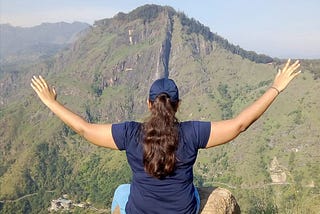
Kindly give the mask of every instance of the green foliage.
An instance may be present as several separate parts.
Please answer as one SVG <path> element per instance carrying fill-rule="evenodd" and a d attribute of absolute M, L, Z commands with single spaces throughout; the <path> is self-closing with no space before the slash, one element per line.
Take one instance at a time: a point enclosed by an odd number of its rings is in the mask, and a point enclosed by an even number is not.
<path fill-rule="evenodd" d="M 274 214 L 278 213 L 278 209 L 276 205 L 269 201 L 264 201 L 258 198 L 253 198 L 251 202 L 252 206 L 249 210 L 248 213 L 253 214 L 259 213 L 264 214 Z"/>
<path fill-rule="evenodd" d="M 154 5 L 153 4 L 149 5 L 145 5 L 137 8 L 128 14 L 129 20 L 143 19 L 145 21 L 150 22 L 154 20 L 155 18 L 159 16 L 159 14 L 165 10 L 168 10 L 173 11 L 173 9 L 169 7 L 163 7 L 158 5 Z"/>
<path fill-rule="evenodd" d="M 122 12 L 120 12 L 113 18 L 120 20 L 125 20 L 129 22 L 139 19 L 143 20 L 144 23 L 153 21 L 158 17 L 160 13 L 166 12 L 171 16 L 175 13 L 174 9 L 168 6 L 163 6 L 152 4 L 147 4 L 145 5 L 137 8 L 127 14 Z M 95 22 L 95 25 L 105 25 L 108 21 L 108 19 L 104 19 Z"/>
<path fill-rule="evenodd" d="M 316 80 L 320 79 L 320 62 L 319 64 L 320 60 L 318 59 L 314 59 L 316 60 L 304 60 L 302 65 L 304 67 L 305 71 L 310 71 L 313 75 L 313 79 Z"/>
<path fill-rule="evenodd" d="M 92 154 L 83 165 L 79 168 L 77 172 L 71 180 L 72 180 L 67 189 L 69 193 L 75 196 L 77 201 L 88 201 L 102 207 L 110 204 L 112 199 L 113 193 L 117 186 L 122 183 L 129 183 L 131 179 L 131 174 L 127 164 L 122 161 L 116 165 L 114 169 L 106 168 L 104 165 L 105 159 L 104 161 L 100 155 Z"/>
<path fill-rule="evenodd" d="M 36 146 L 35 151 L 35 159 L 38 159 L 37 165 L 35 165 L 35 169 L 38 174 L 34 177 L 37 181 L 38 188 L 42 190 L 52 190 L 57 188 L 62 190 L 65 184 L 65 179 L 69 177 L 72 170 L 71 166 L 67 159 L 59 154 L 59 148 L 53 145 L 49 145 L 46 143 L 41 143 Z"/>
<path fill-rule="evenodd" d="M 53 198 L 54 195 L 52 193 L 40 191 L 38 194 L 33 195 L 29 197 L 25 198 L 15 201 L 3 203 L 3 204 L 0 203 L 0 213 L 5 213 L 3 214 L 10 213 L 25 213 L 44 214 L 48 213 L 47 207 L 48 208 L 50 204 L 50 202 Z M 3 206 L 2 208 L 1 205 Z"/>
<path fill-rule="evenodd" d="M 195 174 L 194 177 L 194 183 L 195 187 L 199 188 L 204 186 L 204 182 L 205 180 L 201 174 Z"/>
<path fill-rule="evenodd" d="M 224 119 L 230 119 L 233 115 L 232 108 L 233 102 L 232 98 L 229 93 L 228 89 L 228 85 L 226 84 L 219 83 L 218 87 L 217 88 L 218 92 L 220 93 L 221 99 L 217 101 L 219 103 L 220 107 L 222 110 L 222 114 L 221 118 Z"/>
<path fill-rule="evenodd" d="M 304 121 L 302 117 L 302 110 L 300 109 L 296 109 L 298 110 L 295 110 L 289 113 L 288 116 L 293 116 L 293 120 L 295 124 L 299 125 L 303 124 Z"/>
<path fill-rule="evenodd" d="M 100 75 L 96 73 L 95 73 L 92 85 L 91 86 L 93 92 L 97 97 L 98 95 L 98 97 L 102 95 L 103 90 L 104 86 L 102 80 L 103 82 L 101 75 Z"/>

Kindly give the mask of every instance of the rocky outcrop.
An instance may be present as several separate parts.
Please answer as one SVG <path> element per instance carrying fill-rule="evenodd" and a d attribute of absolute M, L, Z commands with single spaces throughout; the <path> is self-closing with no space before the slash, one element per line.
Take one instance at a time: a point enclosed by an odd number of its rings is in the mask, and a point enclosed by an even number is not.
<path fill-rule="evenodd" d="M 165 40 L 163 41 L 161 51 L 162 49 L 161 57 L 163 65 L 164 71 L 164 77 L 168 77 L 169 75 L 169 63 L 171 47 L 171 43 L 173 27 L 173 23 L 172 16 L 171 18 L 168 14 L 167 25 Z"/>
<path fill-rule="evenodd" d="M 269 173 L 270 171 L 270 176 L 272 180 L 273 183 L 285 183 L 287 179 L 287 176 L 283 168 L 284 167 L 281 167 L 277 159 L 277 157 L 274 157 L 270 164 Z"/>
<path fill-rule="evenodd" d="M 201 200 L 200 209 L 200 213 L 203 214 L 236 214 L 241 213 L 240 208 L 235 198 L 229 190 L 223 188 L 217 187 L 208 187 L 204 188 L 199 188 L 199 192 Z"/>

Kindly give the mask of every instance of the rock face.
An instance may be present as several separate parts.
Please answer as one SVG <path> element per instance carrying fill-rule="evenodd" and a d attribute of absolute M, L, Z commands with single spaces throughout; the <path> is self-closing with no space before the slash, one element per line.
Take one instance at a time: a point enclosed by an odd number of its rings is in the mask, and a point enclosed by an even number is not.
<path fill-rule="evenodd" d="M 287 178 L 287 176 L 284 170 L 280 165 L 276 157 L 275 156 L 271 162 L 270 167 L 269 169 L 271 178 L 273 183 L 285 183 Z"/>
<path fill-rule="evenodd" d="M 241 213 L 240 208 L 235 198 L 229 190 L 223 188 L 217 187 L 207 187 L 203 188 L 199 188 L 198 190 L 200 195 L 201 200 L 200 209 L 200 214 L 237 214 Z M 120 214 L 120 210 L 117 206 L 113 213 L 114 214 Z"/>
<path fill-rule="evenodd" d="M 200 209 L 200 213 L 203 214 L 236 214 L 241 213 L 240 208 L 235 198 L 229 190 L 223 188 L 217 187 L 209 187 L 205 188 L 199 188 L 199 192 L 201 200 Z"/>

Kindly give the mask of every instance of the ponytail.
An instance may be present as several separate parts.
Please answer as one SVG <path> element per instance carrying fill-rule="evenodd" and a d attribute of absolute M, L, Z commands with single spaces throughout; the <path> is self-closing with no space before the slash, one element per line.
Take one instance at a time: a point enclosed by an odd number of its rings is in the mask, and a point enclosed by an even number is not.
<path fill-rule="evenodd" d="M 143 131 L 144 135 L 143 140 L 143 162 L 145 171 L 152 176 L 161 179 L 173 173 L 177 161 L 176 152 L 178 145 L 178 120 L 175 116 L 176 111 L 177 112 L 179 101 L 174 102 L 170 101 L 170 99 L 167 94 L 159 94 L 154 101 L 150 101 L 151 103 L 151 115 L 149 119 L 143 125 Z"/>

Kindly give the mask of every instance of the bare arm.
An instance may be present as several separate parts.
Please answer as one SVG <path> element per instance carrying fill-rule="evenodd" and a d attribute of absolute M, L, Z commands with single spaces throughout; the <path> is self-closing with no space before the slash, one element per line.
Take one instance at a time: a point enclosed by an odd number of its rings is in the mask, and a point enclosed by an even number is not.
<path fill-rule="evenodd" d="M 291 80 L 295 78 L 300 72 L 296 70 L 300 67 L 299 60 L 290 65 L 290 58 L 286 64 L 284 68 L 278 72 L 276 76 L 272 86 L 259 98 L 256 101 L 246 108 L 238 115 L 233 119 L 216 122 L 211 122 L 211 131 L 208 143 L 206 148 L 208 148 L 226 143 L 237 137 L 240 133 L 244 131 L 264 113 L 272 103 L 281 91 L 285 89 Z"/>
<path fill-rule="evenodd" d="M 32 79 L 31 85 L 43 103 L 54 113 L 67 125 L 80 135 L 84 137 L 90 142 L 96 145 L 113 149 L 118 149 L 113 139 L 111 131 L 111 124 L 93 124 L 89 123 L 82 118 L 65 107 L 60 103 L 56 99 L 57 95 L 55 89 L 48 86 L 47 82 L 40 76 L 35 78 L 35 75 Z"/>

